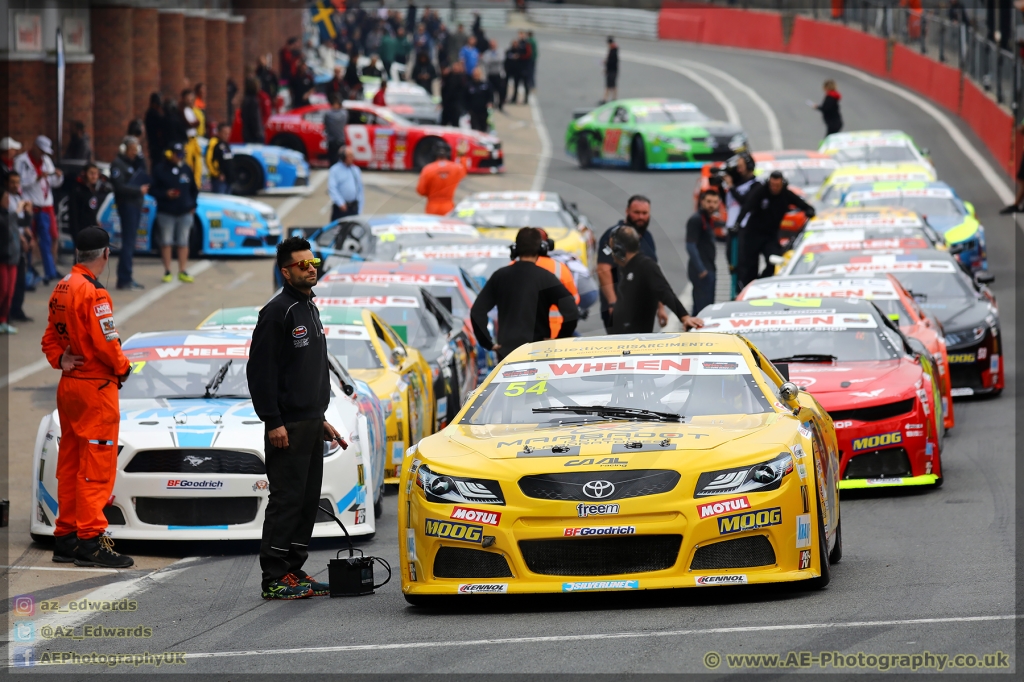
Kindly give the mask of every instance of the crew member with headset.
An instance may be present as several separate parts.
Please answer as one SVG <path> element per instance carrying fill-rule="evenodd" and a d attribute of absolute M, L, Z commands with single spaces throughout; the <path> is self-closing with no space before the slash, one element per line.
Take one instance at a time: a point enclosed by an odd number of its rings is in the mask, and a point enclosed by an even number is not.
<path fill-rule="evenodd" d="M 580 298 L 573 274 L 568 266 L 548 255 L 555 250 L 554 240 L 548 237 L 547 232 L 541 228 L 537 228 L 541 235 L 541 242 L 540 251 L 536 261 L 536 265 L 554 274 L 572 295 L 576 304 L 580 304 Z M 551 334 L 549 338 L 558 338 L 562 322 L 562 317 L 556 305 L 552 305 L 549 312 L 549 317 Z M 517 247 L 513 244 L 510 248 L 511 258 L 514 263 L 518 256 Z"/>
<path fill-rule="evenodd" d="M 549 312 L 551 306 L 557 306 L 563 320 L 557 338 L 570 337 L 577 326 L 578 310 L 572 295 L 554 274 L 537 265 L 537 260 L 542 250 L 542 238 L 539 230 L 527 227 L 518 231 L 514 248 L 517 260 L 492 274 L 471 308 L 471 320 L 479 343 L 483 348 L 496 351 L 500 361 L 521 345 L 549 338 L 551 334 Z M 498 310 L 498 338 L 496 344 L 487 330 L 488 314 L 495 306 Z"/>
<path fill-rule="evenodd" d="M 626 334 L 649 333 L 653 332 L 653 324 L 660 305 L 667 307 L 680 319 L 685 330 L 703 327 L 703 322 L 698 318 L 690 316 L 666 279 L 657 262 L 641 253 L 641 242 L 639 233 L 632 227 L 624 226 L 616 232 L 611 242 L 611 249 L 619 268 L 619 279 L 616 290 L 617 296 L 617 311 L 613 318 L 612 334 Z"/>
<path fill-rule="evenodd" d="M 816 211 L 804 199 L 789 189 L 781 171 L 775 170 L 770 174 L 768 182 L 764 184 L 758 183 L 748 194 L 737 220 L 740 232 L 737 277 L 739 290 L 758 277 L 768 277 L 774 273 L 775 265 L 769 261 L 772 255 L 781 255 L 782 250 L 779 241 L 779 230 L 782 220 L 792 205 L 804 211 L 808 219 L 813 218 Z M 762 254 L 767 263 L 764 271 L 758 274 L 759 258 Z"/>
<path fill-rule="evenodd" d="M 737 281 L 739 257 L 739 236 L 737 232 L 737 219 L 748 194 L 754 187 L 756 183 L 754 172 L 756 164 L 752 156 L 748 151 L 729 157 L 726 163 L 726 176 L 724 200 L 727 212 L 726 227 L 728 231 L 727 248 L 727 254 L 732 282 L 731 299 L 743 288 L 737 285 Z"/>
<path fill-rule="evenodd" d="M 643 254 L 657 263 L 656 246 L 652 235 L 649 231 L 651 208 L 651 200 L 642 195 L 633 195 L 627 201 L 625 217 L 605 232 L 600 238 L 597 253 L 597 271 L 599 286 L 601 317 L 607 333 L 612 333 L 613 315 L 617 300 L 616 289 L 618 274 L 616 263 L 609 243 L 618 230 L 625 226 L 633 227 L 640 236 L 640 248 Z M 663 327 L 667 317 L 659 306 L 658 316 Z"/>

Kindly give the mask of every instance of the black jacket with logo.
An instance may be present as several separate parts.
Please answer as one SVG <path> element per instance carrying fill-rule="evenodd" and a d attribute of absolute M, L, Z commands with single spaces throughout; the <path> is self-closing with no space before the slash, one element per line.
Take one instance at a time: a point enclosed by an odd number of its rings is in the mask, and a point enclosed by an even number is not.
<path fill-rule="evenodd" d="M 163 213 L 175 216 L 180 216 L 195 210 L 197 204 L 198 190 L 196 186 L 192 168 L 183 162 L 177 163 L 166 158 L 155 164 L 153 171 L 153 176 L 148 193 L 156 198 L 158 213 Z M 177 197 L 170 197 L 168 191 L 172 189 L 176 189 L 180 191 Z"/>
<path fill-rule="evenodd" d="M 792 205 L 804 211 L 808 218 L 814 217 L 815 211 L 803 198 L 784 186 L 779 194 L 772 194 L 767 182 L 763 184 L 757 183 L 747 195 L 736 223 L 740 228 L 749 234 L 773 236 L 777 234 L 783 219 Z"/>
<path fill-rule="evenodd" d="M 322 420 L 330 400 L 329 370 L 326 341 L 318 310 L 311 298 L 286 283 L 281 291 L 262 308 L 254 331 L 246 373 L 254 409 L 269 431 L 287 423 L 309 420 Z"/>
<path fill-rule="evenodd" d="M 144 196 L 140 188 L 148 179 L 145 172 L 145 163 L 142 157 L 137 155 L 135 159 L 129 159 L 125 154 L 119 154 L 111 164 L 110 169 L 110 179 L 115 195 L 115 200 L 119 206 L 132 205 L 143 206 Z"/>

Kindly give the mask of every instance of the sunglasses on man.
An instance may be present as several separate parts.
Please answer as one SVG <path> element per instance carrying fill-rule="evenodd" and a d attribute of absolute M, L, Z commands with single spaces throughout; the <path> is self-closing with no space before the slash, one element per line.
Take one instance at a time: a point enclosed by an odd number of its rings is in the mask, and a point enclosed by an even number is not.
<path fill-rule="evenodd" d="M 318 266 L 321 262 L 321 258 L 313 258 L 309 259 L 305 259 L 296 261 L 283 267 L 287 268 L 296 267 L 300 270 L 304 271 L 312 267 Z"/>

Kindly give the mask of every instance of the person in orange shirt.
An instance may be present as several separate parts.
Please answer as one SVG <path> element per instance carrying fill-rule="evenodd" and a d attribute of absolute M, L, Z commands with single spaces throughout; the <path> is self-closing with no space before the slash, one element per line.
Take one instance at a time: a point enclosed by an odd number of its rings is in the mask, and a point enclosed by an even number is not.
<path fill-rule="evenodd" d="M 102 536 L 108 525 L 103 511 L 113 489 L 117 468 L 119 409 L 118 390 L 132 370 L 123 352 L 113 318 L 111 297 L 98 279 L 109 262 L 109 234 L 99 227 L 88 227 L 79 232 L 76 239 L 77 263 L 68 275 L 59 281 L 50 297 L 48 325 L 42 339 L 42 349 L 51 366 L 63 371 L 57 390 L 57 408 L 61 427 L 56 474 L 58 506 L 53 561 L 86 566 L 123 568 L 133 565 L 133 560 L 114 551 L 112 539 Z"/>
<path fill-rule="evenodd" d="M 554 259 L 548 255 L 555 248 L 553 239 L 549 238 L 545 230 L 537 228 L 541 235 L 542 240 L 539 255 L 536 261 L 536 265 L 554 274 L 573 297 L 576 304 L 580 303 L 580 296 L 572 272 L 568 266 Z M 552 339 L 557 338 L 562 325 L 563 318 L 557 306 L 552 305 L 549 312 L 549 321 Z M 513 245 L 513 263 L 515 259 L 515 249 Z"/>
<path fill-rule="evenodd" d="M 453 198 L 460 182 L 468 172 L 462 163 L 449 161 L 447 147 L 442 144 L 437 151 L 436 160 L 423 168 L 418 182 L 417 193 L 427 198 L 425 214 L 444 215 L 450 212 L 454 207 Z"/>

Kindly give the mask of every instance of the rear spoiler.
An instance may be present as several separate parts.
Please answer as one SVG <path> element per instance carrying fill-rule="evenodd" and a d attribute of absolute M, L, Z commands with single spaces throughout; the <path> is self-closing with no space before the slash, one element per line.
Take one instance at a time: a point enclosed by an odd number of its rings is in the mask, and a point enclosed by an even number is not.
<path fill-rule="evenodd" d="M 589 108 L 579 108 L 573 110 L 572 115 L 573 120 L 578 119 L 595 110 L 594 106 Z"/>

